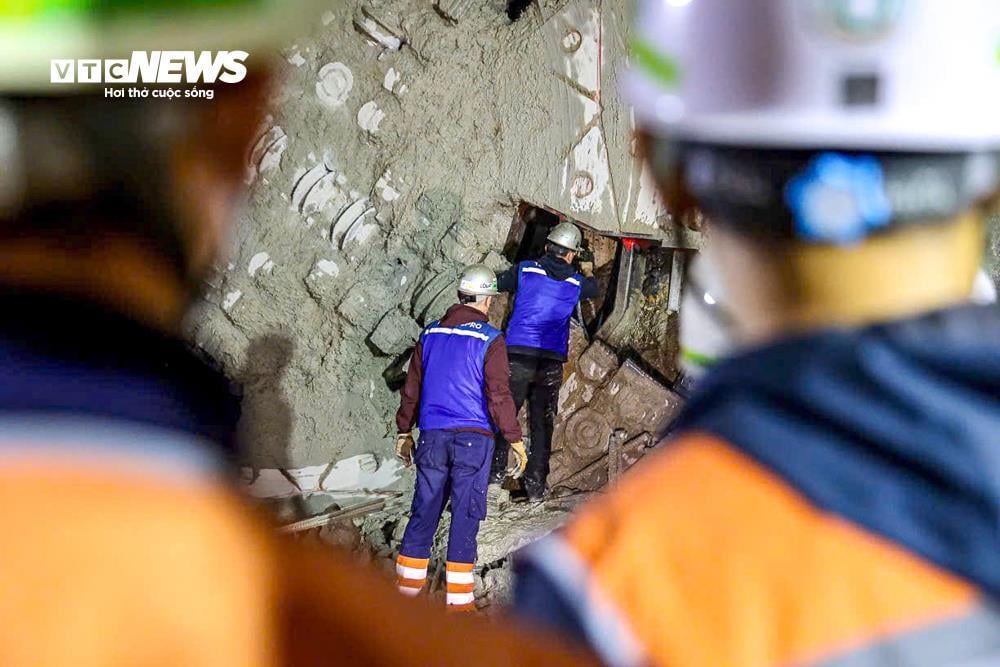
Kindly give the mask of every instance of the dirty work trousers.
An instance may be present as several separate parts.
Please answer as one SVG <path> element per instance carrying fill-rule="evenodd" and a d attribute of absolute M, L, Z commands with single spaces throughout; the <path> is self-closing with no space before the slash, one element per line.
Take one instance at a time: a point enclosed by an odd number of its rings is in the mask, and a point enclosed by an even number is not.
<path fill-rule="evenodd" d="M 451 521 L 446 559 L 450 563 L 475 563 L 477 550 L 477 534 L 481 520 L 486 517 L 486 492 L 494 439 L 484 434 L 463 431 L 427 430 L 421 431 L 414 457 L 417 478 L 410 519 L 405 531 L 399 554 L 411 559 L 425 559 L 429 557 L 434 534 L 446 503 L 451 499 Z"/>
<path fill-rule="evenodd" d="M 521 355 L 511 353 L 510 358 L 510 387 L 517 411 L 527 399 L 530 435 L 528 463 L 522 479 L 522 486 L 530 497 L 539 497 L 544 493 L 548 474 L 553 430 L 558 404 L 558 398 L 563 376 L 563 362 L 553 359 Z M 492 468 L 491 481 L 497 483 L 503 482 L 508 461 L 508 442 L 497 436 Z"/>

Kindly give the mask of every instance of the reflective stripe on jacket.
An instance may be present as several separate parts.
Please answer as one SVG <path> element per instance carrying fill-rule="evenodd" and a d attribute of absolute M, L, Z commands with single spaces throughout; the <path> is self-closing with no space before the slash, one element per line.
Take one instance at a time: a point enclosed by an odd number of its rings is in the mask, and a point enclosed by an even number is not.
<path fill-rule="evenodd" d="M 1000 461 L 1000 312 L 992 307 L 959 306 L 898 321 L 812 332 L 742 352 L 714 366 L 692 397 L 661 450 L 647 457 L 610 492 L 583 510 L 561 535 L 539 543 L 523 567 L 516 594 L 522 614 L 588 640 L 610 664 L 745 666 L 812 665 L 893 667 L 1000 664 L 1000 618 L 992 601 L 1000 598 Z"/>
<path fill-rule="evenodd" d="M 880 666 L 897 665 L 996 664 L 974 660 L 1000 660 L 1000 617 L 972 585 L 895 545 L 815 507 L 760 465 L 713 436 L 690 433 L 643 462 L 612 493 L 586 508 L 564 532 L 529 547 L 527 567 L 536 571 L 531 583 L 539 597 L 559 597 L 582 635 L 609 665 L 682 665 L 698 667 L 769 667 L 781 665 Z"/>
<path fill-rule="evenodd" d="M 569 321 L 580 298 L 583 277 L 578 273 L 564 280 L 559 280 L 548 275 L 538 262 L 528 261 L 519 264 L 518 286 L 514 299 L 514 307 L 506 332 L 507 344 L 511 347 L 526 347 L 539 348 L 555 352 L 565 357 L 568 351 Z"/>
<path fill-rule="evenodd" d="M 439 322 L 433 322 L 422 332 L 421 339 L 423 377 L 421 389 L 419 425 L 422 430 L 440 429 L 478 428 L 492 433 L 495 429 L 489 414 L 485 389 L 484 365 L 487 349 L 502 332 L 485 322 L 471 322 L 451 327 L 441 326 Z"/>

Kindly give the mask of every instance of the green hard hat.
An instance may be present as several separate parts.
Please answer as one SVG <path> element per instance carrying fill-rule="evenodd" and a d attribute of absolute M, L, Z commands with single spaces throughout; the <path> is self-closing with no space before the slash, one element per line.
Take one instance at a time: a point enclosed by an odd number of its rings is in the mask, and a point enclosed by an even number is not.
<path fill-rule="evenodd" d="M 52 61 L 126 59 L 135 51 L 244 51 L 248 53 L 247 64 L 252 67 L 256 55 L 275 51 L 299 31 L 308 29 L 309 21 L 315 17 L 318 0 L 0 0 L 0 93 L 62 94 L 77 86 L 51 81 Z"/>

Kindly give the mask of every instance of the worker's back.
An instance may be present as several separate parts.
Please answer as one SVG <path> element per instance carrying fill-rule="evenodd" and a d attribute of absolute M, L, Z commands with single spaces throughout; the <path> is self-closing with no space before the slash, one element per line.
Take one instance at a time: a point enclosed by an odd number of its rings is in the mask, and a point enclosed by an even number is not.
<path fill-rule="evenodd" d="M 381 577 L 348 557 L 279 541 L 267 523 L 230 489 L 232 451 L 228 442 L 237 414 L 225 380 L 187 354 L 182 344 L 94 305 L 38 294 L 0 297 L 6 315 L 0 325 L 0 495 L 6 536 L 0 556 L 0 663 L 6 666 L 95 665 L 359 665 L 468 664 L 470 654 L 481 664 L 575 664 L 580 658 L 528 640 L 509 641 L 512 629 L 491 628 L 472 619 L 451 619 L 419 600 L 404 600 Z"/>
<path fill-rule="evenodd" d="M 675 434 L 614 491 L 585 510 L 562 536 L 537 546 L 520 586 L 523 611 L 532 616 L 564 619 L 595 646 L 610 646 L 604 657 L 613 664 L 631 664 L 635 655 L 661 665 L 922 665 L 987 664 L 1000 659 L 1000 615 L 988 601 L 1000 591 L 1000 535 L 1000 459 L 996 452 L 1000 430 L 1000 316 L 995 309 L 968 307 L 858 331 L 830 331 L 777 344 L 733 359 L 709 375 Z M 588 573 L 569 584 L 580 588 L 569 595 L 555 583 L 573 572 Z M 621 625 L 618 633 L 607 633 L 610 618 Z"/>
<path fill-rule="evenodd" d="M 567 265 L 564 271 L 558 275 L 547 272 L 541 262 L 525 261 L 517 265 L 518 281 L 513 310 L 507 329 L 508 344 L 514 347 L 539 348 L 552 351 L 565 356 L 568 344 L 569 321 L 581 295 L 581 285 L 584 277 Z M 554 265 L 556 261 L 546 256 L 547 264 Z"/>

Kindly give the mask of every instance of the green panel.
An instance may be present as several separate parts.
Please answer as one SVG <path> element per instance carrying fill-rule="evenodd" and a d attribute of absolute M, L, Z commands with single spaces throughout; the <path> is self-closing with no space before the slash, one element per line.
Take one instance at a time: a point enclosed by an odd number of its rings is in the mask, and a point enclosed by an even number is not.
<path fill-rule="evenodd" d="M 1 0 L 0 5 L 0 18 L 15 18 L 19 19 L 40 18 L 79 19 L 83 20 L 127 18 L 129 16 L 153 14 L 187 13 L 191 11 L 246 8 L 259 8 L 265 2 L 262 0 Z"/>
<path fill-rule="evenodd" d="M 698 352 L 682 346 L 681 349 L 681 354 L 682 358 L 692 363 L 702 367 L 710 367 L 718 362 L 718 358 Z"/>
<path fill-rule="evenodd" d="M 641 39 L 633 38 L 630 45 L 633 62 L 637 67 L 660 82 L 669 86 L 675 86 L 679 83 L 681 74 L 679 66 L 675 59 L 668 55 L 660 52 L 650 43 Z"/>

